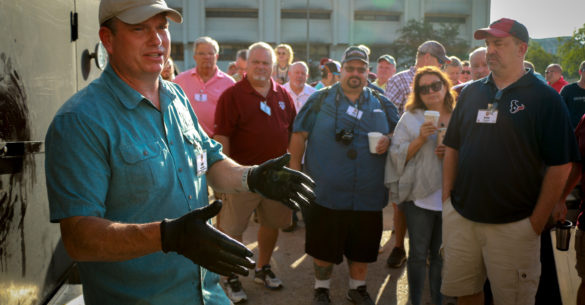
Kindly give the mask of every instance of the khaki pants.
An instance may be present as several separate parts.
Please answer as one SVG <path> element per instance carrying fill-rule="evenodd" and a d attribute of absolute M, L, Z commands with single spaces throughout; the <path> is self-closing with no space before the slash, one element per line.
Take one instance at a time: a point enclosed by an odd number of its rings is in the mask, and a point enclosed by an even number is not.
<path fill-rule="evenodd" d="M 475 294 L 482 290 L 487 276 L 490 280 L 495 304 L 501 305 L 512 304 L 534 304 L 541 271 L 540 256 L 540 237 L 534 231 L 528 218 L 515 222 L 503 224 L 486 224 L 471 221 L 461 216 L 453 207 L 449 198 L 443 205 L 443 242 L 444 252 L 443 279 L 441 291 L 446 296 L 463 296 Z"/>
<path fill-rule="evenodd" d="M 280 202 L 265 198 L 258 194 L 246 192 L 247 193 L 228 194 L 219 215 L 221 220 L 220 225 L 222 231 L 231 236 L 241 236 L 246 229 L 251 215 L 255 209 L 260 223 L 260 224 L 271 228 L 278 229 L 287 227 L 291 225 L 292 217 L 292 210 L 285 206 Z"/>

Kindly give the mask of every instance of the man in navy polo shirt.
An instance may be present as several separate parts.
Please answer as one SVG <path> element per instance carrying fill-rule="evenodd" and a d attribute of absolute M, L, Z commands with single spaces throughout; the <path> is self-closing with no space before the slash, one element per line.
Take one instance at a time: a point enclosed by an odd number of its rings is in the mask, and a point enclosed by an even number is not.
<path fill-rule="evenodd" d="M 536 78 L 531 70 L 525 71 L 523 64 L 529 38 L 526 28 L 516 21 L 504 18 L 494 22 L 487 28 L 477 30 L 473 37 L 486 40 L 487 60 L 491 73 L 486 79 L 472 83 L 463 89 L 449 125 L 444 142 L 447 147 L 444 161 L 443 212 L 444 275 L 441 293 L 458 297 L 458 304 L 483 304 L 483 283 L 489 277 L 495 304 L 533 304 L 540 276 L 540 235 L 560 195 L 570 170 L 570 162 L 578 160 L 578 152 L 565 105 L 554 90 Z"/>
<path fill-rule="evenodd" d="M 384 185 L 384 166 L 388 147 L 390 142 L 388 137 L 382 135 L 377 143 L 375 154 L 370 152 L 368 144 L 368 132 L 379 132 L 387 136 L 392 132 L 398 120 L 397 111 L 394 105 L 384 97 L 367 88 L 368 55 L 363 48 L 354 46 L 346 49 L 342 63 L 341 79 L 339 83 L 313 94 L 299 113 L 295 120 L 289 149 L 291 153 L 291 168 L 299 170 L 304 152 L 306 170 L 317 182 L 316 192 L 317 204 L 305 213 L 306 221 L 306 238 L 305 251 L 314 258 L 315 284 L 314 305 L 330 305 L 329 288 L 334 263 L 339 265 L 346 256 L 349 267 L 349 288 L 347 298 L 356 304 L 374 304 L 366 289 L 366 276 L 369 263 L 376 261 L 382 230 L 382 209 L 388 204 L 387 191 Z"/>
<path fill-rule="evenodd" d="M 560 91 L 560 95 L 561 95 L 568 108 L 571 121 L 573 127 L 576 128 L 577 125 L 585 112 L 585 61 L 582 61 L 579 67 L 579 73 L 580 77 L 579 81 L 567 85 Z"/>

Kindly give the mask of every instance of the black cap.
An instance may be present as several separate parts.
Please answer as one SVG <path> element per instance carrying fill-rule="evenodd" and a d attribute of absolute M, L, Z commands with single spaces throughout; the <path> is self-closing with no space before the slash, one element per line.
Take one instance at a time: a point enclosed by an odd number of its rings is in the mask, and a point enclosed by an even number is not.
<path fill-rule="evenodd" d="M 342 62 L 342 64 L 352 60 L 359 60 L 367 64 L 369 64 L 369 58 L 367 53 L 364 49 L 357 46 L 350 46 L 345 50 Z"/>

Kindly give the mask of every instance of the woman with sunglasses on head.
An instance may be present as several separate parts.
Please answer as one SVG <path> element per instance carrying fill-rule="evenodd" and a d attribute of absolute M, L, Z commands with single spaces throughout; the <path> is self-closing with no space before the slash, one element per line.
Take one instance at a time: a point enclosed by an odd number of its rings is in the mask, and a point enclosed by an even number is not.
<path fill-rule="evenodd" d="M 288 72 L 289 68 L 293 61 L 293 51 L 291 46 L 287 44 L 279 44 L 275 49 L 276 57 L 276 61 L 272 76 L 275 81 L 282 85 L 283 85 L 289 81 L 288 76 Z"/>
<path fill-rule="evenodd" d="M 417 70 L 413 82 L 413 89 L 405 106 L 406 110 L 396 126 L 386 164 L 385 182 L 391 193 L 391 199 L 395 202 L 403 202 L 410 242 L 407 265 L 409 292 L 411 304 L 420 305 L 424 288 L 428 257 L 430 262 L 429 279 L 432 304 L 442 304 L 442 296 L 440 292 L 442 261 L 439 251 L 442 241 L 442 199 L 442 160 L 445 148 L 440 139 L 445 130 L 455 105 L 456 93 L 450 89 L 452 85 L 447 76 L 436 67 L 427 66 Z M 428 119 L 434 116 L 424 114 L 427 110 L 439 114 L 438 121 Z"/>

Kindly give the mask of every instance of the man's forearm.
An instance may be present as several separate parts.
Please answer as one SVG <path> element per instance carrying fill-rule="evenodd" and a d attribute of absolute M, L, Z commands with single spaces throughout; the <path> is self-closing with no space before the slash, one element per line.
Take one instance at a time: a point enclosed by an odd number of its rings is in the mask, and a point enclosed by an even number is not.
<path fill-rule="evenodd" d="M 214 163 L 209 170 L 207 174 L 207 179 L 208 183 L 215 191 L 223 193 L 229 193 L 244 192 L 248 190 L 243 185 L 242 177 L 249 167 L 240 165 L 231 159 L 229 158 Z"/>
<path fill-rule="evenodd" d="M 123 261 L 139 257 L 156 252 L 161 250 L 160 222 L 156 222 L 144 224 L 125 224 L 113 222 L 103 218 L 87 216 L 76 216 L 63 219 L 60 222 L 62 237 L 66 250 L 73 259 L 79 261 Z"/>
<path fill-rule="evenodd" d="M 289 150 L 291 157 L 289 167 L 292 169 L 300 171 L 302 164 L 302 160 L 305 150 L 305 143 L 307 136 L 307 132 L 297 132 L 292 134 L 289 146 Z"/>
<path fill-rule="evenodd" d="M 216 134 L 216 135 L 212 138 L 221 144 L 222 144 L 222 151 L 225 155 L 230 156 L 230 138 L 226 136 Z"/>
<path fill-rule="evenodd" d="M 546 224 L 554 206 L 559 200 L 567 181 L 567 179 L 571 169 L 571 163 L 567 163 L 559 166 L 551 166 L 547 168 L 536 205 L 530 218 L 534 231 L 540 234 L 544 228 Z"/>
<path fill-rule="evenodd" d="M 576 186 L 581 176 L 581 163 L 577 162 L 573 162 L 572 164 L 570 173 L 561 196 L 561 200 L 565 201 L 567 197 L 572 191 Z"/>
<path fill-rule="evenodd" d="M 457 175 L 458 151 L 449 147 L 445 147 L 445 155 L 443 161 L 443 189 L 442 194 L 443 192 L 442 199 L 444 201 L 450 197 L 451 190 L 453 189 L 455 180 Z"/>

